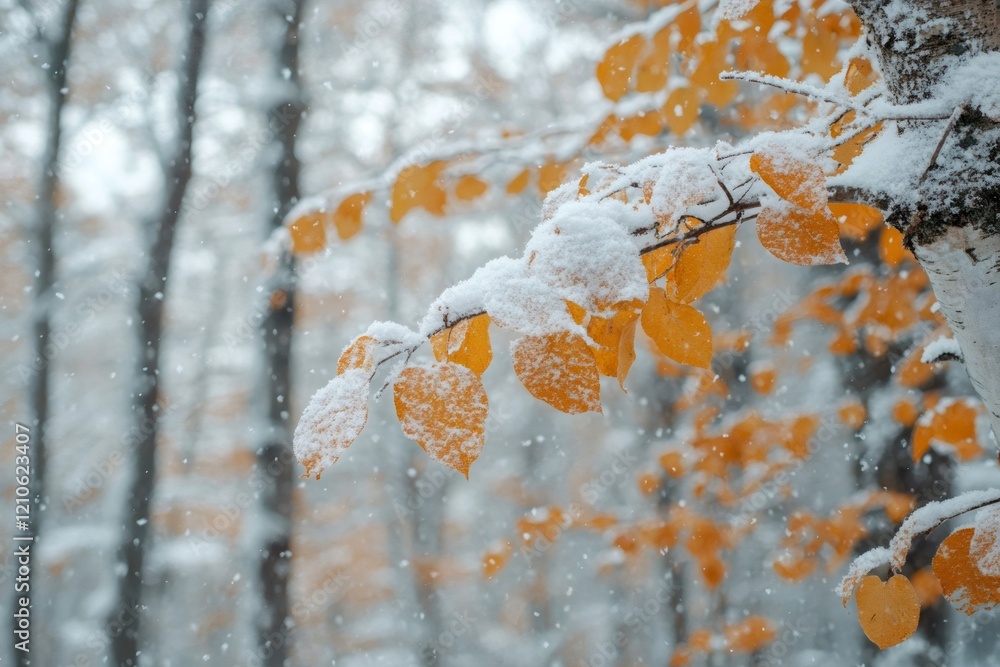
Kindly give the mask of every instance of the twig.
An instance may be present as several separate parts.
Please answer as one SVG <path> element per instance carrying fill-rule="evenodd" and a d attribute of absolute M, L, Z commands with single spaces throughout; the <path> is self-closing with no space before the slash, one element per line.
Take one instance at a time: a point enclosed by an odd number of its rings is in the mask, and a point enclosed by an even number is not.
<path fill-rule="evenodd" d="M 927 166 L 921 176 L 918 182 L 918 186 L 923 184 L 930 171 L 934 166 L 947 139 L 953 130 L 960 116 L 965 111 L 965 107 L 961 105 L 956 107 L 949 119 L 949 121 L 933 153 Z"/>

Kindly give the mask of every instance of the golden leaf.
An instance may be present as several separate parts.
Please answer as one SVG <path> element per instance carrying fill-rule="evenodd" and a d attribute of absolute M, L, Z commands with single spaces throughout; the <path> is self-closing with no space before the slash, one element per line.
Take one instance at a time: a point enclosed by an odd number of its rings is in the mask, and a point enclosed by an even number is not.
<path fill-rule="evenodd" d="M 524 336 L 512 345 L 512 356 L 515 373 L 527 390 L 536 398 L 563 412 L 574 414 L 590 411 L 601 412 L 599 374 L 595 358 L 586 342 L 581 336 L 567 333 Z"/>
<path fill-rule="evenodd" d="M 425 366 L 411 366 L 402 370 L 393 385 L 396 412 L 405 435 L 419 444 L 430 457 L 458 471 L 468 479 L 470 466 L 482 452 L 485 441 L 485 426 L 488 413 L 488 400 L 479 376 L 459 364 L 446 362 Z"/>
<path fill-rule="evenodd" d="M 882 649 L 897 645 L 915 633 L 918 624 L 920 611 L 920 604 L 914 587 L 906 577 L 897 574 L 884 583 L 876 576 L 868 576 L 861 583 L 856 596 L 860 624 L 867 637 Z"/>

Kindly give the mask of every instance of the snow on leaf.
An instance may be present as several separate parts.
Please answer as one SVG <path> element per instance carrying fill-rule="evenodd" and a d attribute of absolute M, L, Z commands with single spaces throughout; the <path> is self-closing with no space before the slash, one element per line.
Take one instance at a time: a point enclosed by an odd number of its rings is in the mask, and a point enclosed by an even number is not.
<path fill-rule="evenodd" d="M 479 376 L 460 364 L 445 362 L 424 366 L 410 366 L 400 372 L 393 384 L 395 408 L 404 434 L 419 444 L 430 457 L 468 477 L 470 467 L 483 450 L 485 439 L 485 427 L 488 411 L 487 397 Z"/>
<path fill-rule="evenodd" d="M 986 575 L 978 566 L 978 561 L 971 556 L 971 549 L 975 531 L 974 527 L 966 527 L 955 531 L 943 541 L 933 559 L 932 565 L 934 573 L 940 582 L 946 598 L 957 610 L 969 615 L 996 607 L 1000 602 L 1000 576 Z"/>
<path fill-rule="evenodd" d="M 641 321 L 643 330 L 653 341 L 660 352 L 676 362 L 706 369 L 710 368 L 713 350 L 711 327 L 700 312 L 688 305 L 669 301 L 661 288 L 652 288 L 649 293 L 649 297 L 642 310 Z"/>
<path fill-rule="evenodd" d="M 560 208 L 556 215 L 535 230 L 525 249 L 528 266 L 527 273 L 557 290 L 563 298 L 583 306 L 590 312 L 601 312 L 617 303 L 644 299 L 648 288 L 644 269 L 633 237 L 596 203 L 570 202 Z"/>
<path fill-rule="evenodd" d="M 781 145 L 770 145 L 753 153 L 750 159 L 750 167 L 779 197 L 809 211 L 825 210 L 827 199 L 824 174 L 821 167 L 814 161 L 803 155 L 798 155 Z"/>
<path fill-rule="evenodd" d="M 293 437 L 293 450 L 297 459 L 306 469 L 305 476 L 315 475 L 318 480 L 323 470 L 334 464 L 353 441 L 358 437 L 365 425 L 368 414 L 367 405 L 369 386 L 367 371 L 360 369 L 349 369 L 333 378 L 326 386 L 315 393 L 300 418 Z"/>
<path fill-rule="evenodd" d="M 994 577 L 1000 577 L 1000 507 L 989 507 L 980 511 L 976 519 L 975 531 L 970 544 L 970 554 L 983 574 Z"/>
<path fill-rule="evenodd" d="M 860 624 L 867 637 L 882 649 L 897 645 L 913 635 L 917 628 L 919 620 L 920 604 L 915 590 L 909 579 L 901 575 L 895 575 L 887 582 L 883 582 L 876 576 L 866 577 L 861 583 L 856 596 Z"/>
<path fill-rule="evenodd" d="M 700 298 L 716 286 L 729 266 L 735 246 L 736 226 L 733 225 L 712 230 L 701 236 L 698 242 L 686 247 L 681 254 L 674 269 L 674 276 L 677 287 L 677 300 L 683 303 L 690 303 Z"/>
<path fill-rule="evenodd" d="M 794 206 L 785 205 L 779 208 L 766 206 L 761 209 L 756 220 L 757 235 L 762 245 L 777 258 L 790 263 L 807 266 L 842 263 L 848 263 L 840 242 L 837 222 L 827 210 L 811 211 Z"/>
<path fill-rule="evenodd" d="M 492 349 L 489 336 L 490 316 L 484 314 L 467 319 L 432 336 L 431 343 L 433 352 L 437 361 L 448 361 L 462 365 L 480 375 L 487 369 L 492 359 Z"/>
<path fill-rule="evenodd" d="M 512 344 L 511 351 L 515 373 L 527 390 L 536 398 L 565 413 L 576 414 L 591 411 L 601 412 L 599 374 L 595 358 L 583 337 L 565 332 L 540 336 L 524 336 Z"/>
<path fill-rule="evenodd" d="M 372 354 L 373 349 L 378 343 L 372 336 L 362 335 L 355 338 L 342 352 L 338 362 L 338 376 L 348 371 L 358 369 L 368 373 L 374 368 L 374 362 Z"/>

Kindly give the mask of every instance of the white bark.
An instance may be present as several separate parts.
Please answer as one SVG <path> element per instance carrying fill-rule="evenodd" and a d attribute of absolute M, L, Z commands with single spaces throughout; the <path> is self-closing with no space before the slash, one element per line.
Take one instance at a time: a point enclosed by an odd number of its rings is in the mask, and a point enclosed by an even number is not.
<path fill-rule="evenodd" d="M 931 243 L 915 246 L 915 253 L 928 274 L 944 314 L 964 355 L 965 364 L 973 384 L 987 408 L 994 433 L 1000 443 L 1000 306 L 1000 236 L 968 225 L 963 227 L 951 227 Z"/>

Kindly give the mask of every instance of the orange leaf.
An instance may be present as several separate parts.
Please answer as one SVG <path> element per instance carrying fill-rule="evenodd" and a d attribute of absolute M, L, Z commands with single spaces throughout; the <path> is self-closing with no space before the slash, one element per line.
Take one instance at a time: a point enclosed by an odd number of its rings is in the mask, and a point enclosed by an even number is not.
<path fill-rule="evenodd" d="M 889 266 L 894 268 L 899 266 L 904 260 L 908 258 L 912 260 L 913 257 L 903 244 L 903 235 L 898 229 L 887 227 L 882 230 L 879 243 L 879 255 L 883 262 Z"/>
<path fill-rule="evenodd" d="M 630 78 L 635 70 L 636 62 L 645 43 L 644 37 L 636 35 L 611 47 L 606 53 L 602 61 L 597 65 L 596 76 L 606 97 L 614 101 L 618 100 L 628 92 Z"/>
<path fill-rule="evenodd" d="M 324 225 L 324 214 L 320 212 L 312 212 L 304 215 L 291 223 L 288 227 L 292 242 L 292 252 L 299 255 L 312 254 L 320 251 L 326 246 L 326 235 Z"/>
<path fill-rule="evenodd" d="M 778 208 L 764 207 L 760 211 L 756 220 L 757 235 L 763 246 L 775 257 L 794 264 L 809 266 L 825 264 L 847 263 L 847 258 L 840 243 L 838 226 L 834 218 L 826 211 L 815 212 L 793 207 Z"/>
<path fill-rule="evenodd" d="M 757 392 L 765 395 L 771 393 L 777 378 L 776 370 L 771 364 L 761 365 L 757 365 L 751 366 L 749 379 L 751 387 Z"/>
<path fill-rule="evenodd" d="M 956 609 L 968 615 L 972 615 L 979 611 L 988 610 L 1000 605 L 1000 577 L 984 574 L 970 555 L 970 551 L 975 528 L 967 527 L 955 531 L 940 545 L 932 563 L 933 572 L 940 582 L 945 596 Z"/>
<path fill-rule="evenodd" d="M 488 189 L 488 184 L 472 174 L 461 177 L 455 187 L 455 194 L 458 199 L 464 201 L 472 201 L 482 196 Z"/>
<path fill-rule="evenodd" d="M 538 188 L 540 193 L 543 197 L 551 191 L 561 185 L 566 173 L 567 167 L 567 163 L 549 163 L 539 167 L 539 175 Z"/>
<path fill-rule="evenodd" d="M 764 617 L 756 615 L 752 615 L 741 621 L 725 627 L 724 634 L 728 649 L 735 652 L 752 653 L 759 650 L 771 642 L 776 637 L 776 632 L 770 620 Z"/>
<path fill-rule="evenodd" d="M 678 451 L 668 451 L 660 456 L 658 460 L 659 464 L 668 475 L 673 478 L 679 478 L 684 474 L 683 455 Z"/>
<path fill-rule="evenodd" d="M 860 430 L 867 418 L 867 411 L 863 404 L 856 400 L 853 400 L 841 406 L 838 411 L 838 415 L 841 421 L 855 431 Z"/>
<path fill-rule="evenodd" d="M 590 411 L 601 412 L 600 397 L 600 380 L 595 358 L 586 342 L 580 335 L 566 333 L 538 336 L 524 336 L 512 345 L 512 356 L 515 373 L 528 391 L 536 398 L 563 412 L 574 414 Z"/>
<path fill-rule="evenodd" d="M 755 152 L 750 159 L 750 168 L 755 173 L 782 198 L 802 208 L 812 211 L 824 210 L 827 203 L 827 196 L 825 188 L 825 178 L 821 167 L 815 162 L 802 159 L 778 147 Z"/>
<path fill-rule="evenodd" d="M 682 87 L 672 90 L 661 110 L 665 123 L 672 133 L 678 136 L 682 136 L 698 121 L 700 109 L 700 99 L 697 91 L 689 87 Z"/>
<path fill-rule="evenodd" d="M 634 345 L 636 329 L 638 318 L 636 317 L 630 320 L 623 329 L 620 337 L 618 351 L 618 364 L 617 375 L 620 386 L 624 392 L 624 382 L 636 357 Z"/>
<path fill-rule="evenodd" d="M 676 362 L 706 369 L 710 368 L 712 357 L 712 332 L 708 323 L 700 312 L 688 305 L 668 301 L 663 289 L 655 288 L 650 291 L 650 296 L 642 310 L 641 321 L 643 330 L 654 342 L 660 352 Z"/>
<path fill-rule="evenodd" d="M 448 361 L 462 365 L 481 376 L 492 360 L 492 350 L 489 335 L 490 318 L 486 313 L 461 321 L 461 322 L 432 336 L 430 340 L 435 358 L 439 361 Z"/>
<path fill-rule="evenodd" d="M 597 345 L 593 350 L 599 371 L 603 375 L 611 377 L 619 376 L 619 353 L 623 335 L 627 326 L 634 323 L 638 316 L 636 312 L 627 309 L 619 311 L 611 318 L 593 316 L 587 328 L 588 334 Z M 631 333 L 634 340 L 634 327 Z M 634 349 L 632 356 L 634 360 Z"/>
<path fill-rule="evenodd" d="M 641 258 L 646 271 L 647 281 L 651 283 L 666 273 L 674 263 L 674 255 L 671 246 L 664 246 L 642 255 Z"/>
<path fill-rule="evenodd" d="M 690 303 L 700 298 L 716 286 L 729 266 L 735 245 L 736 226 L 732 225 L 712 230 L 702 235 L 697 242 L 684 248 L 677 262 L 674 272 L 677 289 L 677 302 Z"/>
<path fill-rule="evenodd" d="M 400 172 L 391 189 L 390 219 L 397 224 L 411 210 L 422 207 L 432 215 L 443 216 L 447 197 L 445 190 L 441 186 L 439 178 L 446 165 L 445 161 L 436 161 L 426 165 L 415 165 L 407 167 Z"/>
<path fill-rule="evenodd" d="M 363 223 L 363 209 L 371 200 L 371 193 L 355 193 L 345 198 L 338 206 L 333 215 L 333 221 L 339 237 L 343 240 L 348 240 L 359 232 Z"/>
<path fill-rule="evenodd" d="M 915 589 L 907 578 L 897 574 L 884 583 L 876 576 L 868 576 L 861 583 L 856 596 L 860 624 L 867 637 L 882 649 L 897 645 L 915 633 L 919 621 L 920 605 Z"/>
<path fill-rule="evenodd" d="M 460 364 L 445 362 L 426 366 L 413 366 L 403 369 L 394 382 L 394 401 L 397 415 L 405 435 L 419 444 L 430 457 L 460 472 L 468 479 L 470 465 L 478 458 L 484 447 L 488 402 L 480 377 Z"/>
<path fill-rule="evenodd" d="M 845 86 L 853 97 L 859 94 L 878 80 L 878 76 L 871 64 L 867 59 L 856 57 L 851 59 L 845 77 Z"/>
<path fill-rule="evenodd" d="M 372 349 L 378 342 L 370 336 L 363 335 L 354 339 L 342 352 L 338 362 L 338 375 L 342 374 L 349 370 L 360 369 L 367 373 L 371 371 L 374 366 L 374 362 L 372 358 Z"/>
<path fill-rule="evenodd" d="M 366 424 L 368 414 L 367 405 L 369 384 L 366 371 L 355 369 L 338 375 L 312 397 L 302 414 L 296 427 L 293 440 L 293 448 L 296 458 L 306 469 L 305 476 L 315 475 L 318 480 L 324 469 L 334 464 L 361 432 Z"/>
<path fill-rule="evenodd" d="M 942 401 L 933 410 L 922 417 L 917 423 L 913 433 L 913 458 L 915 462 L 920 460 L 933 444 L 937 443 L 952 448 L 959 460 L 966 461 L 974 459 L 981 451 L 976 432 L 976 419 L 979 412 L 976 406 L 966 401 Z"/>
<path fill-rule="evenodd" d="M 524 169 L 509 182 L 506 188 L 507 193 L 512 195 L 520 193 L 527 187 L 531 172 L 527 169 Z"/>
<path fill-rule="evenodd" d="M 839 222 L 841 235 L 852 240 L 861 241 L 865 240 L 872 231 L 882 224 L 884 219 L 882 212 L 875 208 L 859 203 L 834 203 L 828 204 L 833 215 Z"/>

